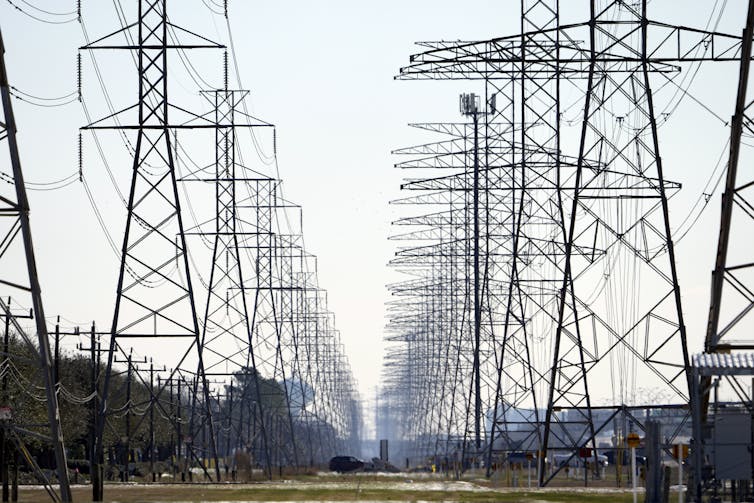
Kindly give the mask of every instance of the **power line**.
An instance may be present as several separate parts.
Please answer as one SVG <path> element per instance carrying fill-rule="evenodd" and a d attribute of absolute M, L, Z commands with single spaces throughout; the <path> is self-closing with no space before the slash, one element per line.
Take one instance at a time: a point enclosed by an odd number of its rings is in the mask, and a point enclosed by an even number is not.
<path fill-rule="evenodd" d="M 76 13 L 62 14 L 49 13 L 47 14 L 66 16 L 64 15 L 74 14 L 74 16 L 69 19 L 57 21 L 53 20 L 48 20 L 38 16 L 38 15 L 29 12 L 18 5 L 12 0 L 6 0 L 10 6 L 19 12 L 32 19 L 43 23 L 55 25 L 60 25 L 69 23 L 77 21 Z M 32 6 L 27 1 L 21 0 L 27 5 Z M 35 8 L 37 10 L 41 10 L 36 8 Z"/>

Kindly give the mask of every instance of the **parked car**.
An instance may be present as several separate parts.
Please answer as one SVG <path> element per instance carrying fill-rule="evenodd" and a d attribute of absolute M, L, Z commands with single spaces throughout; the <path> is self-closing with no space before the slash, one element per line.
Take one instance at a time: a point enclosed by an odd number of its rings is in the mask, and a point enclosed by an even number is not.
<path fill-rule="evenodd" d="M 365 465 L 364 461 L 352 456 L 334 456 L 329 463 L 329 470 L 341 473 L 356 471 L 364 469 Z"/>

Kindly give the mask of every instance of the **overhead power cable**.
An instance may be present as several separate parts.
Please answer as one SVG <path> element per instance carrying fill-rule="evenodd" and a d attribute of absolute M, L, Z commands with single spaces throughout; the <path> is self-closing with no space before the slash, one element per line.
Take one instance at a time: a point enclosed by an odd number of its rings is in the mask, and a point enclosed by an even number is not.
<path fill-rule="evenodd" d="M 65 24 L 77 21 L 78 19 L 75 11 L 72 18 L 61 20 L 51 20 L 42 18 L 41 16 L 30 12 L 14 2 L 14 0 L 6 0 L 13 8 L 30 18 L 42 23 L 58 25 Z M 19 0 L 25 4 L 41 12 L 46 12 L 31 5 L 23 0 Z M 60 14 L 47 12 L 48 15 L 61 16 L 65 16 L 70 14 Z"/>
<path fill-rule="evenodd" d="M 208 0 L 202 0 L 203 4 L 213 13 L 220 16 L 224 15 L 224 12 L 215 10 L 212 5 L 212 2 L 208 2 Z M 222 5 L 218 7 L 222 8 Z"/>
<path fill-rule="evenodd" d="M 67 94 L 55 97 L 43 97 L 31 94 L 24 91 L 16 87 L 11 85 L 10 87 L 14 94 L 22 95 L 24 97 L 35 100 L 42 101 L 61 101 L 66 100 L 72 97 L 77 96 L 77 90 Z"/>
<path fill-rule="evenodd" d="M 32 9 L 48 15 L 65 17 L 66 16 L 77 15 L 78 11 L 74 10 L 69 12 L 55 12 L 44 9 L 36 6 L 26 0 L 19 0 L 19 1 Z"/>

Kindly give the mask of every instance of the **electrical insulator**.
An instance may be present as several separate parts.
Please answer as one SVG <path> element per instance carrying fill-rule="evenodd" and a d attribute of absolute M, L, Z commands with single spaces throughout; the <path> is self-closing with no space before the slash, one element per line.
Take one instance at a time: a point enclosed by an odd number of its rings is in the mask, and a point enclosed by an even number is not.
<path fill-rule="evenodd" d="M 77 81 L 78 101 L 81 102 L 82 100 L 82 69 L 81 56 L 80 52 L 77 56 Z"/>
<path fill-rule="evenodd" d="M 83 180 L 83 144 L 82 135 L 79 131 L 78 140 L 78 153 L 79 175 L 79 181 L 82 182 Z"/>
<path fill-rule="evenodd" d="M 227 92 L 228 89 L 228 54 L 226 49 L 224 52 L 224 87 Z"/>

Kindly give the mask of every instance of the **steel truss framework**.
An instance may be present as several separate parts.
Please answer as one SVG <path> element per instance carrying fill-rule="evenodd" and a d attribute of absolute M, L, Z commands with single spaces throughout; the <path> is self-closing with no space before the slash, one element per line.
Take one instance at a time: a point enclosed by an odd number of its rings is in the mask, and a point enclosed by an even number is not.
<path fill-rule="evenodd" d="M 392 374 L 385 393 L 397 422 L 414 455 L 453 458 L 472 454 L 472 464 L 484 455 L 467 441 L 480 428 L 488 470 L 498 453 L 520 450 L 540 452 L 539 478 L 543 486 L 555 475 L 544 468 L 546 453 L 563 452 L 575 457 L 580 447 L 597 447 L 591 396 L 611 392 L 616 405 L 636 402 L 631 393 L 637 374 L 681 403 L 689 401 L 689 363 L 667 202 L 681 186 L 665 179 L 659 147 L 652 81 L 668 81 L 688 62 L 736 61 L 740 56 L 742 37 L 669 25 L 648 20 L 646 2 L 591 1 L 589 22 L 561 26 L 557 0 L 526 0 L 522 2 L 521 34 L 479 42 L 423 42 L 426 51 L 412 56 L 410 65 L 401 69 L 399 80 L 481 80 L 483 128 L 471 123 L 418 126 L 451 136 L 445 141 L 397 151 L 414 157 L 397 167 L 423 169 L 431 174 L 407 180 L 402 189 L 425 191 L 395 203 L 430 206 L 432 213 L 400 219 L 396 224 L 417 226 L 413 232 L 395 236 L 410 243 L 400 248 L 392 264 L 412 278 L 392 286 L 393 294 L 410 298 L 390 305 L 389 339 L 401 345 L 387 354 Z M 482 311 L 482 337 L 477 344 L 474 332 L 475 308 Z M 474 226 L 475 192 L 482 206 L 479 228 Z M 473 260 L 474 241 L 481 240 L 481 261 Z M 474 283 L 480 284 L 483 300 L 474 303 Z M 481 375 L 482 392 L 476 391 L 475 375 Z"/>
<path fill-rule="evenodd" d="M 752 371 L 745 366 L 727 367 L 721 363 L 747 357 L 746 352 L 754 351 L 754 338 L 751 334 L 752 312 L 754 305 L 754 270 L 750 242 L 746 238 L 754 229 L 754 179 L 751 168 L 752 161 L 751 152 L 746 147 L 745 138 L 752 135 L 751 104 L 748 100 L 752 51 L 752 39 L 754 35 L 754 1 L 749 1 L 739 56 L 740 62 L 734 113 L 730 122 L 731 128 L 726 181 L 721 203 L 721 216 L 715 264 L 712 274 L 711 300 L 705 337 L 704 353 L 697 360 L 712 359 L 720 353 L 720 368 L 695 367 L 696 376 L 693 384 L 697 400 L 694 417 L 694 436 L 695 502 L 712 493 L 717 498 L 717 491 L 724 481 L 719 480 L 707 457 L 710 434 L 714 426 L 714 419 L 710 420 L 710 395 L 713 389 L 717 393 L 721 383 L 750 413 L 754 412 L 754 393 L 751 389 Z"/>
<path fill-rule="evenodd" d="M 346 438 L 348 432 L 359 430 L 350 410 L 356 405 L 354 384 L 339 345 L 339 336 L 332 328 L 332 317 L 328 314 L 326 297 L 317 285 L 316 258 L 305 251 L 301 227 L 301 208 L 282 199 L 278 193 L 280 181 L 263 175 L 238 162 L 238 128 L 271 125 L 247 116 L 240 108 L 246 92 L 221 90 L 210 93 L 217 124 L 215 174 L 209 177 L 198 171 L 182 178 L 181 182 L 200 181 L 214 183 L 217 203 L 213 229 L 208 233 L 201 224 L 188 232 L 211 238 L 213 245 L 202 345 L 205 351 L 205 373 L 213 379 L 225 382 L 213 408 L 222 411 L 217 418 L 218 441 L 226 466 L 233 465 L 232 452 L 245 447 L 271 474 L 273 466 L 295 466 L 321 464 L 348 442 L 351 450 L 356 437 Z M 273 407 L 262 384 L 264 378 L 282 383 L 284 400 Z M 234 381 L 250 381 L 254 383 L 233 396 Z M 290 221 L 299 222 L 298 227 L 290 227 Z M 348 404 L 339 410 L 336 404 Z"/>
<path fill-rule="evenodd" d="M 247 92 L 241 91 L 218 90 L 207 94 L 214 110 L 216 152 L 214 166 L 214 177 L 200 179 L 201 173 L 193 173 L 180 181 L 195 181 L 212 182 L 215 188 L 216 212 L 213 230 L 196 229 L 201 235 L 210 239 L 212 243 L 212 250 L 206 306 L 202 326 L 201 346 L 205 352 L 205 373 L 213 378 L 230 381 L 226 398 L 232 403 L 232 379 L 236 373 L 244 373 L 244 379 L 253 380 L 253 386 L 243 388 L 243 395 L 236 398 L 236 403 L 246 404 L 246 421 L 258 425 L 257 429 L 261 435 L 263 458 L 269 474 L 271 468 L 265 423 L 269 421 L 261 409 L 261 390 L 257 368 L 249 314 L 244 287 L 243 265 L 239 237 L 245 243 L 245 238 L 238 227 L 237 204 L 237 185 L 251 180 L 237 176 L 236 171 L 239 167 L 236 160 L 236 140 L 237 130 L 243 123 L 236 123 L 236 115 L 242 114 L 239 107 Z M 232 405 L 227 412 L 227 427 L 219 417 L 216 429 L 228 428 L 224 435 L 226 442 L 218 438 L 219 446 L 225 445 L 225 466 L 233 463 L 227 459 L 231 455 L 229 442 L 234 432 L 239 439 L 246 426 L 239 421 L 233 421 L 233 410 Z M 222 397 L 218 392 L 215 406 L 219 411 Z M 248 126 L 271 126 L 264 123 L 255 123 Z"/>
<path fill-rule="evenodd" d="M 197 448 L 194 442 L 186 442 L 189 456 L 198 459 L 209 456 L 215 460 L 215 478 L 220 477 L 209 397 L 209 385 L 204 370 L 201 343 L 178 190 L 173 148 L 169 130 L 178 128 L 213 127 L 211 123 L 186 126 L 183 121 L 170 122 L 169 111 L 183 111 L 168 102 L 168 51 L 176 49 L 217 48 L 221 46 L 170 24 L 167 19 L 166 0 L 138 0 L 137 22 L 82 47 L 86 50 L 117 49 L 135 51 L 138 68 L 138 103 L 113 115 L 83 127 L 89 130 L 107 129 L 136 131 L 132 174 L 114 312 L 110 337 L 108 358 L 97 429 L 98 434 L 93 469 L 93 501 L 102 501 L 105 419 L 111 412 L 108 402 L 113 365 L 118 354 L 129 360 L 133 348 L 146 349 L 157 342 L 176 356 L 175 362 L 163 362 L 172 369 L 169 377 L 151 398 L 165 416 L 170 416 L 159 398 L 166 396 L 166 387 L 175 377 L 189 383 L 192 404 L 203 404 L 203 413 L 197 414 L 199 407 L 192 407 L 186 434 L 188 439 L 198 438 L 209 427 L 208 442 Z M 191 37 L 191 43 L 170 43 L 169 28 Z M 136 109 L 137 121 L 129 123 L 119 117 Z M 137 370 L 134 375 L 146 386 L 146 377 Z M 127 45 L 118 43 L 120 35 L 126 36 Z"/>
<path fill-rule="evenodd" d="M 3 176 L 8 183 L 0 193 L 0 219 L 2 238 L 0 242 L 0 284 L 8 300 L 0 300 L 0 314 L 5 326 L 1 353 L 0 372 L 2 379 L 0 401 L 4 411 L 0 424 L 0 466 L 3 472 L 0 476 L 6 492 L 8 481 L 8 465 L 12 450 L 17 452 L 17 464 L 20 455 L 54 501 L 72 501 L 67 469 L 67 464 L 60 419 L 60 413 L 52 365 L 49 341 L 32 239 L 29 215 L 30 211 L 20 158 L 16 125 L 12 106 L 9 81 L 4 57 L 5 49 L 0 31 L 0 96 L 2 111 L 0 118 L 0 147 L 5 143 L 7 155 L 2 156 Z M 40 468 L 26 445 L 29 439 L 42 440 L 53 450 L 56 468 L 57 482 L 49 479 Z M 33 382 L 23 382 L 24 374 L 19 370 L 28 366 L 35 370 Z M 33 319 L 36 336 L 29 334 L 21 324 L 24 318 Z M 35 401 L 44 403 L 40 408 L 45 410 L 46 421 L 33 415 Z M 12 300 L 23 305 L 31 305 L 30 313 L 11 309 Z M 10 345 L 9 337 L 20 339 L 20 344 Z M 44 392 L 43 398 L 36 398 L 34 393 Z"/>
<path fill-rule="evenodd" d="M 210 481 L 228 478 L 237 452 L 244 451 L 271 476 L 273 468 L 321 464 L 336 452 L 358 451 L 360 412 L 355 382 L 327 304 L 326 294 L 318 285 L 315 257 L 304 250 L 300 208 L 282 198 L 279 181 L 242 165 L 237 130 L 271 125 L 247 115 L 243 101 L 246 91 L 227 90 L 227 63 L 224 89 L 203 92 L 212 109 L 203 115 L 168 102 L 168 55 L 171 50 L 216 49 L 224 47 L 168 21 L 166 0 L 138 0 L 138 21 L 81 48 L 87 50 L 122 49 L 136 52 L 139 88 L 139 103 L 81 128 L 93 132 L 111 129 L 135 133 L 133 167 L 115 308 L 96 434 L 93 500 L 102 501 L 105 430 L 112 415 L 125 415 L 128 433 L 139 431 L 156 412 L 171 421 L 175 440 L 172 450 L 184 480 L 191 478 L 192 468 L 199 466 Z M 212 183 L 216 203 L 213 217 L 186 228 L 177 189 L 191 182 Z M 188 129 L 214 132 L 214 159 L 209 165 L 181 172 L 177 133 Z M 187 245 L 193 235 L 210 243 L 209 282 L 202 316 L 197 316 L 196 293 L 191 283 L 193 256 Z M 148 354 L 156 342 L 176 360 L 159 362 L 158 368 L 137 363 L 131 353 Z M 131 398 L 132 382 L 149 390 L 148 403 L 133 404 Z M 129 434 L 122 440 L 123 462 L 127 464 L 132 442 Z M 126 374 L 122 390 L 112 388 L 112 375 Z M 154 435 L 148 446 L 150 460 L 154 460 Z"/>

